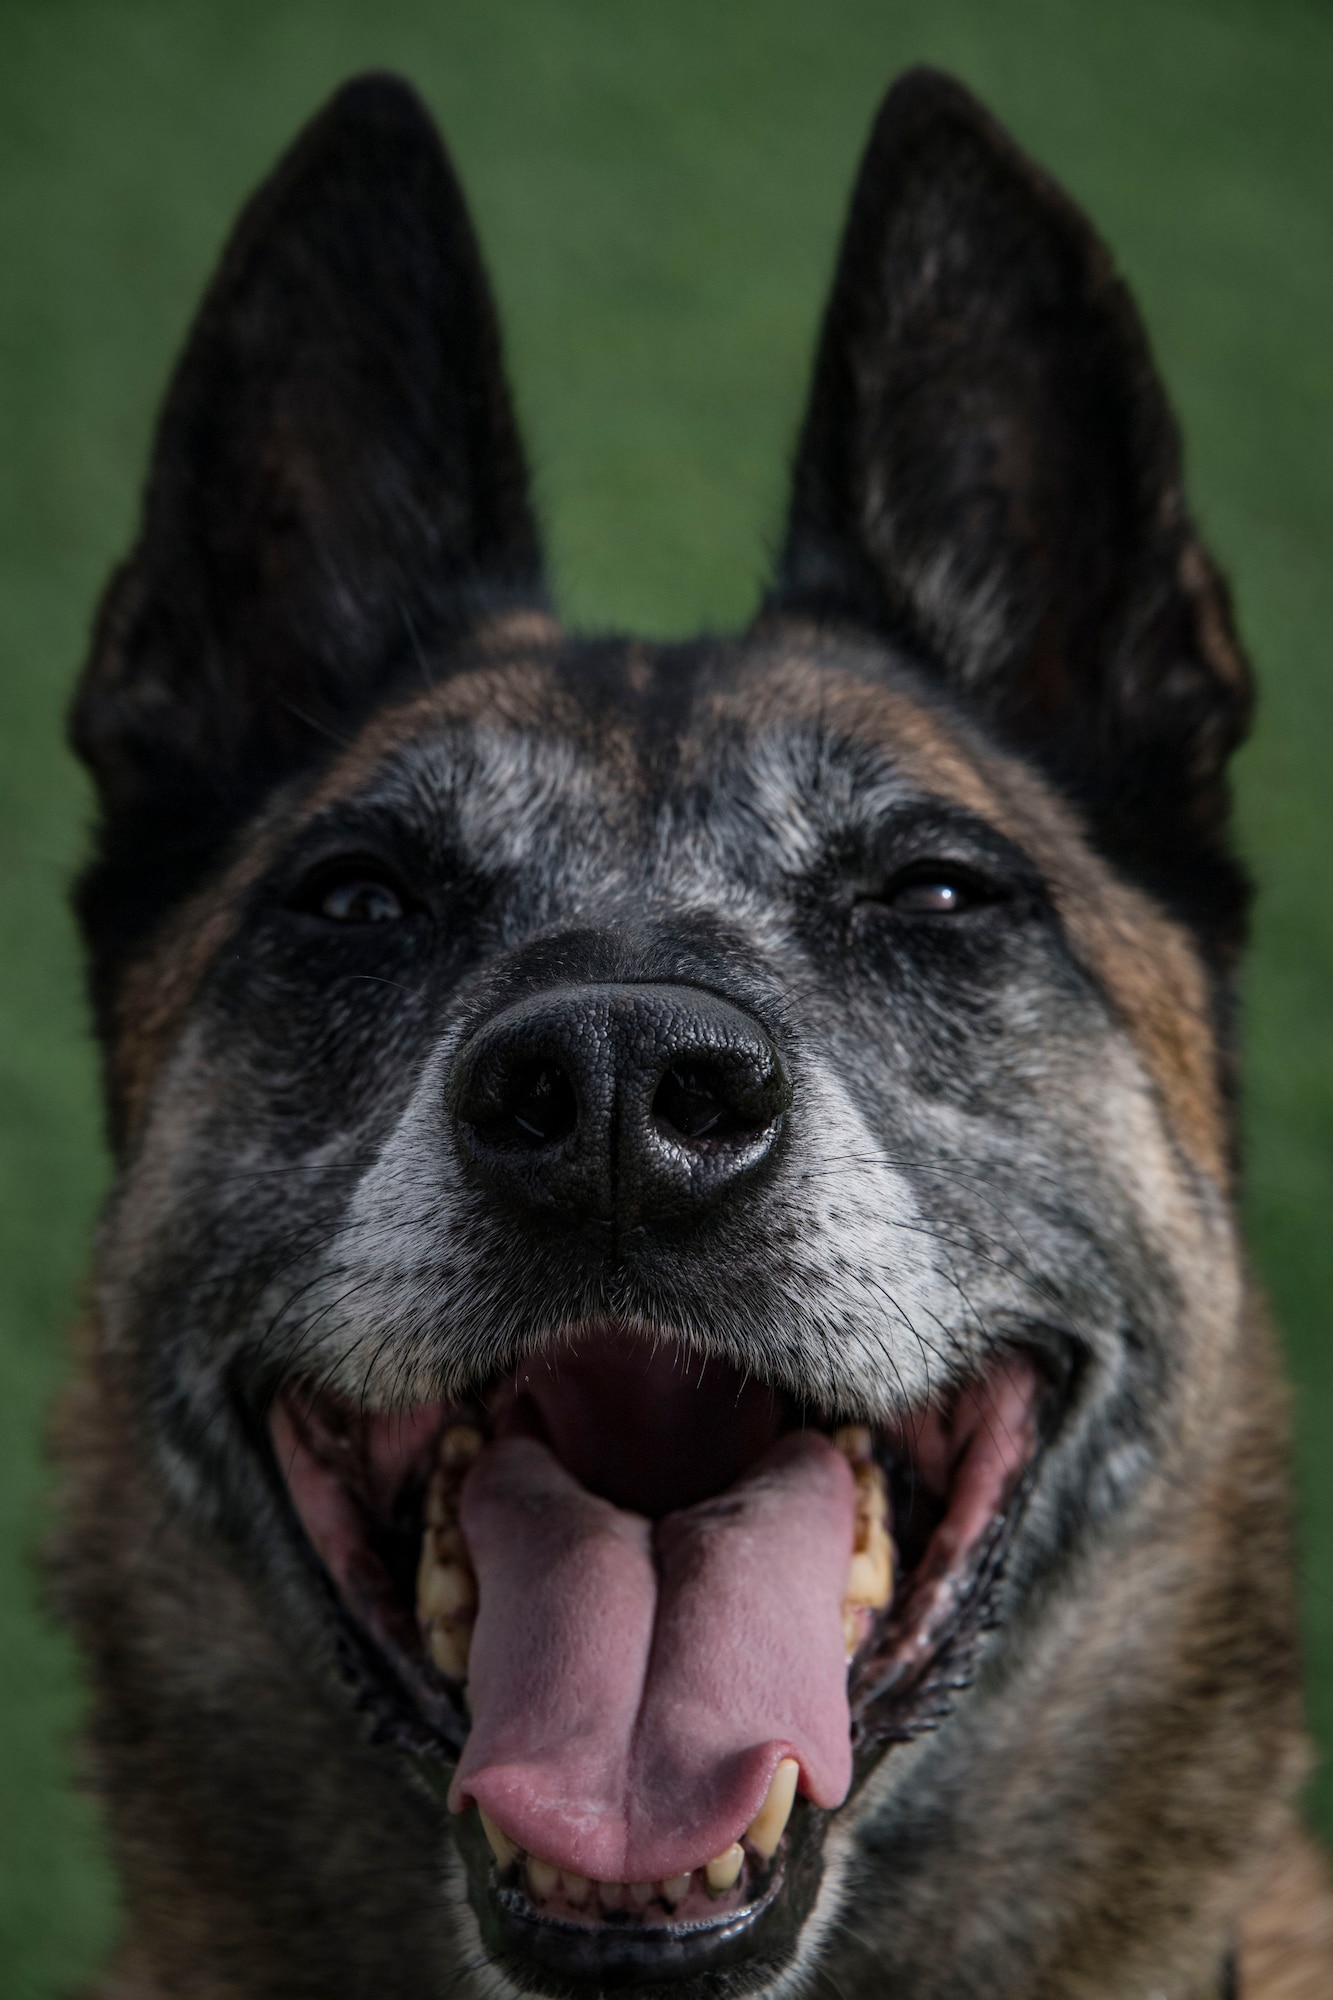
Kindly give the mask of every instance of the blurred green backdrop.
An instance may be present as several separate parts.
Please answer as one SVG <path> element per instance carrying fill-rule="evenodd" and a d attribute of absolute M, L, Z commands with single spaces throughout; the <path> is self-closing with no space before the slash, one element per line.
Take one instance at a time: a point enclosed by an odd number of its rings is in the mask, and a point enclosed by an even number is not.
<path fill-rule="evenodd" d="M 572 620 L 674 633 L 745 618 L 778 523 L 785 464 L 849 180 L 877 98 L 895 71 L 925 57 L 960 72 L 1090 207 L 1136 287 L 1185 422 L 1196 507 L 1232 575 L 1264 690 L 1260 729 L 1240 768 L 1244 839 L 1264 889 L 1248 989 L 1251 1226 L 1296 1376 L 1310 1690 L 1320 1742 L 1333 1749 L 1333 1349 L 1324 1330 L 1333 1279 L 1333 670 L 1333 8 L 1296 0 L 620 0 L 0 0 L 0 1138 L 0 1990 L 12 2000 L 59 1994 L 97 1962 L 115 1917 L 93 1813 L 71 1787 L 80 1692 L 68 1646 L 39 1617 L 32 1556 L 45 1516 L 40 1440 L 104 1173 L 75 949 L 64 903 L 89 804 L 61 740 L 61 714 L 101 579 L 129 537 L 154 407 L 195 301 L 237 205 L 322 96 L 357 67 L 388 64 L 412 76 L 440 114 L 469 189 L 500 293 L 563 609 Z M 1311 1808 L 1333 1834 L 1333 1780 L 1325 1770 Z"/>

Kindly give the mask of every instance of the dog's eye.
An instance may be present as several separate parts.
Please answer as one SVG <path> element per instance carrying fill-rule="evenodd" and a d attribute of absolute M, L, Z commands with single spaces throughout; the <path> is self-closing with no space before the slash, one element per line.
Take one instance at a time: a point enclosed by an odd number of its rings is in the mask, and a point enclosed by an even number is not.
<path fill-rule="evenodd" d="M 893 908 L 908 914 L 946 915 L 957 914 L 968 906 L 970 899 L 966 890 L 960 882 L 943 878 L 936 880 L 921 880 L 904 884 L 892 892 L 888 900 Z"/>
<path fill-rule="evenodd" d="M 395 921 L 404 915 L 403 905 L 396 891 L 384 881 L 365 878 L 339 882 L 326 890 L 319 903 L 319 914 L 335 922 L 361 924 Z"/>
<path fill-rule="evenodd" d="M 319 870 L 304 883 L 298 897 L 298 906 L 330 922 L 351 925 L 393 923 L 407 915 L 408 900 L 387 873 L 370 863 L 363 862 Z"/>
<path fill-rule="evenodd" d="M 911 872 L 887 884 L 879 902 L 896 913 L 912 916 L 952 916 L 962 914 L 994 898 L 974 878 L 958 870 L 939 868 Z"/>

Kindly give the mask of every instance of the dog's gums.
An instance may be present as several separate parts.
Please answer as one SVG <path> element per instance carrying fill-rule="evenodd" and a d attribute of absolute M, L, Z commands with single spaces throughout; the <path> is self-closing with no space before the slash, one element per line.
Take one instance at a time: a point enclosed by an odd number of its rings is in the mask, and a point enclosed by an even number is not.
<path fill-rule="evenodd" d="M 830 1812 L 848 1797 L 858 1741 L 893 1733 L 882 1710 L 886 1688 L 910 1692 L 947 1639 L 986 1548 L 1033 1460 L 1038 1438 L 1039 1374 L 1026 1354 L 1010 1353 L 979 1378 L 891 1424 L 839 1423 L 678 1342 L 602 1327 L 560 1339 L 476 1395 L 402 1411 L 365 1412 L 293 1384 L 274 1402 L 270 1423 L 276 1458 L 304 1531 L 348 1610 L 402 1679 L 457 1766 L 447 1795 L 454 1814 L 475 1812 L 494 1860 L 494 1890 L 561 1924 L 657 1927 L 713 1923 L 773 1894 L 797 1797 Z"/>

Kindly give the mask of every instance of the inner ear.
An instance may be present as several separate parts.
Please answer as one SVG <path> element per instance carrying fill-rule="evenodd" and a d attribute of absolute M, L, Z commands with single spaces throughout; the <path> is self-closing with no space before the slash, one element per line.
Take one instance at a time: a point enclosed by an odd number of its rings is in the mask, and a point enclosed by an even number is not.
<path fill-rule="evenodd" d="M 490 289 L 457 180 L 426 109 L 404 83 L 371 75 L 346 86 L 308 128 L 241 215 L 202 305 L 160 417 L 139 540 L 108 591 L 72 717 L 72 738 L 98 784 L 102 814 L 100 856 L 81 887 L 80 908 L 93 949 L 95 986 L 200 874 L 272 785 L 329 756 L 399 681 L 436 667 L 475 625 L 497 611 L 545 605 L 540 553 Z"/>
<path fill-rule="evenodd" d="M 1248 727 L 1251 687 L 1220 578 L 1196 538 L 1183 497 L 1178 434 L 1136 308 L 1088 220 L 959 84 L 932 71 L 906 76 L 884 100 L 859 174 L 819 344 L 811 396 L 798 450 L 787 536 L 767 611 L 854 624 L 894 639 L 1013 744 L 1034 757 L 1086 810 L 1103 845 L 1216 936 L 1237 931 L 1244 889 L 1225 853 L 1225 760 Z"/>

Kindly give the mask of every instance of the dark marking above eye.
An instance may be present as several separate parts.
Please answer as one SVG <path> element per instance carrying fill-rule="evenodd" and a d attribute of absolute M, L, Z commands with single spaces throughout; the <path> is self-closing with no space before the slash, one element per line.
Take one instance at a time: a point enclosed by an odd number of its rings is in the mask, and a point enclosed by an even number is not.
<path fill-rule="evenodd" d="M 326 886 L 317 903 L 318 914 L 333 922 L 352 924 L 370 924 L 398 921 L 405 915 L 404 904 L 398 892 L 385 880 L 366 875 L 350 875 Z"/>

